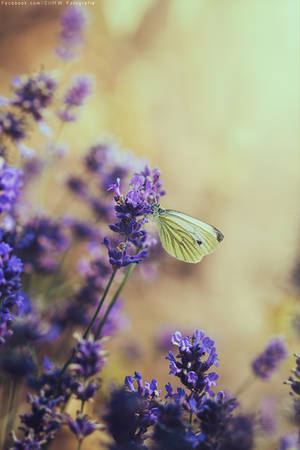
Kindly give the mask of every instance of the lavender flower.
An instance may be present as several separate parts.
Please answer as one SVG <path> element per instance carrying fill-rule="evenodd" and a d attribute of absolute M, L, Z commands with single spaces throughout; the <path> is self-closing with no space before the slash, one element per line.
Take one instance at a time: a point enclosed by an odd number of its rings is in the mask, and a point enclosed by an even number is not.
<path fill-rule="evenodd" d="M 76 52 L 78 48 L 82 45 L 83 41 L 83 32 L 85 28 L 86 24 L 86 15 L 82 7 L 70 6 L 64 10 L 61 16 L 61 30 L 59 35 L 60 41 L 59 45 L 56 49 L 57 55 L 62 59 L 67 60 L 71 60 L 76 56 Z"/>
<path fill-rule="evenodd" d="M 104 417 L 109 432 L 116 443 L 109 446 L 110 450 L 133 449 L 140 450 L 148 448 L 142 445 L 145 438 L 145 434 L 150 426 L 155 422 L 156 417 L 152 408 L 157 408 L 158 405 L 154 403 L 150 404 L 148 400 L 144 398 L 136 392 L 130 392 L 123 389 L 120 389 L 113 391 L 109 402 L 107 406 L 107 412 Z"/>
<path fill-rule="evenodd" d="M 0 214 L 4 212 L 10 211 L 15 203 L 16 200 L 20 193 L 20 189 L 22 185 L 22 171 L 19 170 L 13 167 L 10 167 L 3 163 L 0 169 Z"/>
<path fill-rule="evenodd" d="M 37 217 L 25 225 L 20 235 L 17 240 L 16 247 L 17 253 L 21 258 L 24 264 L 24 268 L 25 272 L 37 271 L 41 273 L 51 273 L 55 271 L 58 265 L 57 256 L 66 249 L 69 243 L 68 239 L 63 230 L 62 224 L 45 217 Z"/>
<path fill-rule="evenodd" d="M 41 73 L 34 74 L 29 77 L 24 76 L 20 77 L 15 77 L 13 82 L 15 95 L 11 102 L 11 104 L 20 108 L 25 113 L 31 114 L 36 121 L 41 121 L 42 117 L 42 111 L 50 105 L 53 99 L 56 88 L 56 83 L 52 75 Z"/>
<path fill-rule="evenodd" d="M 164 194 L 160 180 L 160 174 L 157 168 L 151 171 L 147 166 L 143 171 L 134 175 L 130 182 L 131 188 L 125 196 L 120 192 L 120 179 L 117 179 L 116 183 L 110 186 L 109 190 L 114 191 L 116 204 L 115 209 L 116 215 L 118 220 L 112 225 L 110 225 L 111 230 L 120 235 L 124 240 L 116 249 L 111 248 L 108 238 L 104 238 L 104 244 L 107 248 L 111 265 L 115 268 L 119 268 L 134 263 L 140 263 L 142 259 L 147 257 L 148 235 L 146 231 L 142 229 L 142 225 L 147 221 L 146 216 L 153 212 L 152 204 L 159 202 L 160 196 Z M 133 245 L 136 249 L 136 254 L 130 254 L 129 251 Z"/>
<path fill-rule="evenodd" d="M 26 413 L 20 416 L 23 425 L 19 428 L 23 431 L 25 441 L 26 440 L 30 439 L 39 442 L 47 442 L 55 437 L 56 433 L 61 426 L 63 422 L 62 414 L 58 411 L 58 407 L 62 400 L 62 398 L 50 399 L 44 396 L 43 390 L 39 396 L 32 396 L 28 393 L 27 399 L 31 406 L 31 413 Z"/>
<path fill-rule="evenodd" d="M 83 105 L 83 103 L 86 97 L 91 94 L 91 80 L 87 77 L 81 76 L 76 78 L 71 88 L 67 92 L 64 98 L 64 109 L 58 111 L 58 117 L 64 122 L 68 122 L 75 121 L 77 117 L 74 113 L 74 108 L 77 108 Z"/>
<path fill-rule="evenodd" d="M 275 338 L 270 340 L 268 344 L 265 348 L 262 353 L 257 356 L 252 362 L 252 368 L 255 375 L 260 378 L 265 380 L 269 379 L 272 374 L 278 367 L 281 362 L 287 357 L 288 351 L 286 346 L 283 340 L 279 338 Z"/>
<path fill-rule="evenodd" d="M 0 139 L 2 135 L 10 138 L 13 142 L 17 143 L 26 137 L 25 123 L 23 118 L 18 117 L 15 113 L 0 111 Z"/>
<path fill-rule="evenodd" d="M 294 376 L 290 376 L 288 380 L 284 383 L 289 385 L 291 385 L 290 386 L 292 390 L 291 394 L 293 399 L 292 410 L 292 412 L 290 416 L 292 422 L 296 424 L 300 427 L 300 358 L 297 354 L 293 355 L 295 356 L 296 368 L 292 371 Z"/>
<path fill-rule="evenodd" d="M 21 286 L 20 277 L 23 269 L 22 267 L 22 263 L 19 258 L 11 254 L 12 248 L 4 242 L 0 242 L 0 344 L 4 343 L 6 338 L 13 333 L 9 329 L 12 321 L 14 320 L 14 311 L 18 310 L 22 302 Z"/>
<path fill-rule="evenodd" d="M 10 379 L 13 379 L 20 382 L 22 379 L 26 378 L 31 375 L 37 370 L 36 365 L 33 360 L 31 353 L 26 349 L 14 349 L 10 348 L 8 352 L 7 348 L 0 351 L 0 373 Z"/>
<path fill-rule="evenodd" d="M 102 428 L 101 426 L 94 421 L 89 420 L 87 415 L 83 415 L 78 412 L 77 411 L 77 416 L 75 420 L 71 418 L 69 418 L 68 423 L 70 430 L 74 433 L 77 438 L 79 442 L 82 442 L 85 437 L 91 434 L 96 430 L 98 430 Z"/>
<path fill-rule="evenodd" d="M 174 375 L 180 379 L 183 385 L 192 391 L 194 397 L 198 398 L 203 391 L 212 396 L 211 386 L 215 385 L 218 378 L 218 375 L 214 372 L 206 373 L 213 365 L 217 366 L 218 357 L 216 353 L 216 349 L 212 340 L 208 337 L 205 337 L 204 331 L 196 330 L 191 338 L 183 337 L 180 332 L 174 333 L 172 337 L 172 344 L 179 347 L 179 352 L 175 357 L 171 351 L 166 359 L 170 361 L 169 366 L 170 370 L 170 374 Z"/>
<path fill-rule="evenodd" d="M 83 377 L 85 380 L 98 374 L 104 365 L 106 361 L 104 357 L 106 353 L 103 349 L 103 345 L 100 340 L 94 341 L 91 337 L 88 341 L 83 339 L 77 334 L 75 335 L 79 342 L 74 355 L 72 362 L 71 368 L 77 376 Z"/>

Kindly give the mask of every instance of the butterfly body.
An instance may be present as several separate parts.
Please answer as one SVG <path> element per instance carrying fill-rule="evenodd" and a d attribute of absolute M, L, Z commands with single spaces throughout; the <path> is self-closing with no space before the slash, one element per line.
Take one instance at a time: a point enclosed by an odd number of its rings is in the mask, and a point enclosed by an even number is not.
<path fill-rule="evenodd" d="M 172 256 L 179 260 L 191 263 L 198 263 L 206 255 L 212 253 L 223 239 L 223 234 L 214 227 L 199 220 L 178 211 L 165 209 L 158 205 L 153 205 L 153 219 L 157 225 L 158 231 L 163 248 Z"/>

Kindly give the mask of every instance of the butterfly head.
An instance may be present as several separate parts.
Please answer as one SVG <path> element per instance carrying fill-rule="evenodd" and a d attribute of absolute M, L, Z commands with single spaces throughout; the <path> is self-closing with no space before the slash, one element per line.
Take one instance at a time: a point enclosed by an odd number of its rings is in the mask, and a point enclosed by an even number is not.
<path fill-rule="evenodd" d="M 152 206 L 153 210 L 153 219 L 158 219 L 158 217 L 166 210 L 159 205 L 160 204 L 155 204 Z"/>

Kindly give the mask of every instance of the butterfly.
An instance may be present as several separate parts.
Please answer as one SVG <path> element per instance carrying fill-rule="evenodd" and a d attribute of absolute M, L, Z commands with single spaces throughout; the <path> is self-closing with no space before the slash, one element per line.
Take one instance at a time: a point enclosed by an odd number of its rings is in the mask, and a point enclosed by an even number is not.
<path fill-rule="evenodd" d="M 213 226 L 209 225 L 183 213 L 173 210 L 163 208 L 158 204 L 153 206 L 153 219 L 157 226 L 159 235 L 163 248 L 172 256 L 179 260 L 191 263 L 199 263 L 204 256 L 213 252 L 224 238 L 223 234 Z"/>

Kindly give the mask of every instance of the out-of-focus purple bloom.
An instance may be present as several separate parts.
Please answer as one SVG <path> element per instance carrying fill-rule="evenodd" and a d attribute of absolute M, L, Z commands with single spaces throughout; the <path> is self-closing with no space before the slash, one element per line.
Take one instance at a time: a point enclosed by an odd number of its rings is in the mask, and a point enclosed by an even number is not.
<path fill-rule="evenodd" d="M 22 185 L 22 171 L 17 169 L 13 167 L 9 167 L 4 163 L 0 169 L 0 214 L 4 212 L 10 211 L 15 203 L 16 200 L 20 193 L 20 189 Z"/>
<path fill-rule="evenodd" d="M 96 430 L 97 430 L 101 429 L 100 425 L 95 422 L 97 421 L 93 421 L 89 419 L 87 415 L 83 415 L 78 412 L 77 411 L 77 416 L 75 420 L 71 418 L 69 418 L 68 423 L 68 425 L 70 429 L 75 435 L 77 437 L 78 441 L 82 442 L 85 437 L 91 434 Z"/>
<path fill-rule="evenodd" d="M 20 278 L 23 268 L 21 260 L 14 255 L 11 254 L 12 248 L 4 242 L 0 242 L 0 344 L 4 344 L 6 337 L 12 334 L 9 330 L 11 323 L 14 319 L 14 312 L 22 305 L 21 283 Z"/>
<path fill-rule="evenodd" d="M 155 425 L 152 437 L 153 445 L 150 449 L 157 450 L 163 449 L 166 450 L 191 450 L 194 448 L 198 448 L 197 446 L 199 439 L 193 432 L 188 430 L 184 425 L 184 421 L 182 419 L 182 415 L 183 411 L 179 404 L 165 404 L 158 407 L 158 419 Z"/>
<path fill-rule="evenodd" d="M 226 431 L 222 437 L 222 439 L 219 445 L 219 450 L 252 450 L 254 447 L 254 429 L 255 425 L 253 417 L 246 415 L 237 415 L 239 416 L 232 417 L 228 424 Z"/>
<path fill-rule="evenodd" d="M 262 401 L 260 409 L 259 424 L 263 431 L 270 434 L 275 432 L 277 427 L 277 425 L 275 415 L 276 403 L 274 399 L 270 397 L 266 398 L 263 398 Z"/>
<path fill-rule="evenodd" d="M 280 338 L 271 339 L 265 348 L 252 362 L 252 368 L 255 375 L 260 378 L 265 380 L 269 379 L 273 372 L 277 369 L 279 365 L 288 355 L 288 351 L 285 342 Z"/>
<path fill-rule="evenodd" d="M 172 336 L 172 343 L 179 348 L 179 352 L 175 357 L 171 351 L 166 359 L 170 361 L 169 365 L 170 373 L 178 377 L 185 386 L 192 391 L 194 397 L 197 398 L 204 391 L 212 396 L 211 386 L 215 386 L 218 376 L 215 372 L 206 373 L 213 365 L 217 366 L 218 357 L 216 353 L 216 349 L 212 340 L 208 337 L 206 337 L 203 331 L 196 330 L 191 338 L 182 336 L 181 332 L 175 332 Z"/>
<path fill-rule="evenodd" d="M 111 146 L 106 143 L 102 143 L 95 145 L 90 148 L 88 153 L 84 160 L 85 165 L 88 171 L 94 173 L 101 171 L 105 173 L 107 171 L 102 170 L 104 165 L 111 159 Z"/>
<path fill-rule="evenodd" d="M 64 232 L 62 224 L 45 217 L 37 217 L 25 225 L 16 244 L 16 250 L 24 264 L 24 272 L 30 272 L 35 270 L 41 273 L 50 273 L 56 270 L 58 263 L 58 256 L 67 248 L 69 241 L 65 233 Z"/>
<path fill-rule="evenodd" d="M 110 313 L 101 331 L 101 336 L 112 336 L 119 332 L 128 326 L 128 318 L 124 314 L 122 301 L 118 299 Z M 106 308 L 103 308 L 100 313 L 98 319 L 95 323 L 95 329 L 97 329 L 99 324 L 103 317 L 106 312 Z"/>
<path fill-rule="evenodd" d="M 96 375 L 100 372 L 106 361 L 105 356 L 106 353 L 103 349 L 103 343 L 99 340 L 95 341 L 91 338 L 92 339 L 86 340 L 82 339 L 78 334 L 77 339 L 79 340 L 72 362 L 71 368 L 76 374 L 76 375 L 87 379 Z"/>
<path fill-rule="evenodd" d="M 299 450 L 300 448 L 299 437 L 297 432 L 291 432 L 281 437 L 278 445 L 277 450 Z"/>
<path fill-rule="evenodd" d="M 89 222 L 85 221 L 81 221 L 74 218 L 70 216 L 67 216 L 63 218 L 63 220 L 64 224 L 68 227 L 69 227 L 71 231 L 74 238 L 80 240 L 90 240 L 99 242 L 101 237 L 101 234 L 98 228 L 92 226 Z"/>
<path fill-rule="evenodd" d="M 20 107 L 23 112 L 31 114 L 35 120 L 40 121 L 42 118 L 42 110 L 49 106 L 52 102 L 57 85 L 52 75 L 41 72 L 30 76 L 31 77 L 24 76 L 15 78 L 13 83 L 15 95 L 11 101 L 12 105 Z"/>
<path fill-rule="evenodd" d="M 291 389 L 292 389 L 291 393 L 292 399 L 293 397 L 292 411 L 290 415 L 290 418 L 292 422 L 296 424 L 300 427 L 300 358 L 297 354 L 293 355 L 295 356 L 296 368 L 292 371 L 294 376 L 290 376 L 288 380 L 284 383 L 290 385 Z"/>
<path fill-rule="evenodd" d="M 86 184 L 80 177 L 72 176 L 67 180 L 67 187 L 75 194 L 83 198 L 85 198 L 87 194 L 87 188 Z"/>
<path fill-rule="evenodd" d="M 92 84 L 90 78 L 81 76 L 74 80 L 72 87 L 66 92 L 63 102 L 64 104 L 64 109 L 58 111 L 58 117 L 64 122 L 70 122 L 76 120 L 76 114 L 74 114 L 74 108 L 77 108 L 83 105 L 85 98 L 90 95 L 92 90 Z"/>
<path fill-rule="evenodd" d="M 32 357 L 31 353 L 26 349 L 17 349 L 9 348 L 9 350 L 3 348 L 0 352 L 0 372 L 5 376 L 19 381 L 24 378 L 26 378 L 34 373 L 37 369 Z"/>
<path fill-rule="evenodd" d="M 78 49 L 83 43 L 83 32 L 85 28 L 86 24 L 86 15 L 84 9 L 80 7 L 74 6 L 70 6 L 64 10 L 61 16 L 61 30 L 59 35 L 60 41 L 59 45 L 56 49 L 57 55 L 62 59 L 66 60 L 70 60 L 74 58 Z"/>
<path fill-rule="evenodd" d="M 116 444 L 109 447 L 116 450 L 124 448 L 125 449 L 148 450 L 142 445 L 145 438 L 145 434 L 150 426 L 154 424 L 157 419 L 156 413 L 158 405 L 155 401 L 149 401 L 137 392 L 131 392 L 124 389 L 117 389 L 112 392 L 111 398 L 107 406 L 107 412 L 104 417 L 109 432 L 113 438 Z"/>
<path fill-rule="evenodd" d="M 0 138 L 1 135 L 9 137 L 13 142 L 17 143 L 26 137 L 26 132 L 24 119 L 17 116 L 16 114 L 9 112 L 0 111 Z"/>
<path fill-rule="evenodd" d="M 62 400 L 62 397 L 58 397 L 54 399 L 46 398 L 42 392 L 37 396 L 32 396 L 28 393 L 27 399 L 31 406 L 31 413 L 26 413 L 20 416 L 22 424 L 20 428 L 24 434 L 24 439 L 28 439 L 29 437 L 39 442 L 43 441 L 46 442 L 54 438 L 56 433 L 63 423 L 63 418 L 61 414 L 57 409 Z"/>
<path fill-rule="evenodd" d="M 230 397 L 227 393 L 221 391 L 213 397 L 209 398 L 206 396 L 201 400 L 194 411 L 197 416 L 200 420 L 201 430 L 204 434 L 208 442 L 213 441 L 221 442 L 222 437 L 227 430 L 232 417 L 232 413 L 238 404 L 236 399 Z"/>

